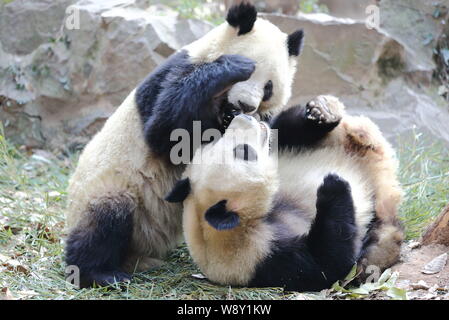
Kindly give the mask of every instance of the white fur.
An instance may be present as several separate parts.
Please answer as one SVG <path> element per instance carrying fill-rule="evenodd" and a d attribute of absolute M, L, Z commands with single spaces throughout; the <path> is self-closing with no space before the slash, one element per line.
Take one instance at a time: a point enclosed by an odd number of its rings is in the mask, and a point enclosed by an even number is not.
<path fill-rule="evenodd" d="M 213 61 L 223 54 L 240 54 L 256 61 L 256 69 L 249 80 L 235 84 L 228 93 L 228 98 L 231 103 L 238 105 L 238 100 L 251 106 L 259 106 L 259 111 L 276 112 L 285 106 L 291 95 L 291 89 L 296 68 L 297 58 L 288 56 L 287 41 L 288 35 L 267 20 L 258 17 L 253 28 L 248 34 L 237 36 L 238 30 L 225 23 L 214 29 L 202 38 L 184 47 L 192 58 L 193 62 L 200 63 Z M 264 84 L 269 80 L 273 81 L 273 96 L 267 102 L 262 102 Z"/>

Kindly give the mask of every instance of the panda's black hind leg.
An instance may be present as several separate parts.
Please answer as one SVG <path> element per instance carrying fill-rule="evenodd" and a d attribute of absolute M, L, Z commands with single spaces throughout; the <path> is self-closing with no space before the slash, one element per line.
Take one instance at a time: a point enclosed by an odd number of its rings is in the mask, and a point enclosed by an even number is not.
<path fill-rule="evenodd" d="M 317 262 L 321 267 L 323 273 L 330 284 L 345 277 L 349 272 L 356 261 L 354 243 L 357 232 L 355 221 L 355 210 L 351 193 L 350 184 L 335 174 L 329 174 L 324 179 L 323 183 L 319 188 L 317 192 L 317 215 L 308 236 L 307 242 L 311 252 Z"/>
<path fill-rule="evenodd" d="M 135 210 L 135 204 L 131 197 L 123 195 L 100 198 L 91 203 L 84 219 L 80 221 L 77 227 L 72 230 L 68 236 L 65 249 L 66 253 L 66 262 L 68 266 L 74 266 L 79 269 L 80 279 L 80 287 L 87 287 L 95 284 L 101 286 L 106 286 L 118 282 L 122 282 L 131 280 L 131 276 L 120 269 L 126 254 L 131 239 L 133 226 L 133 214 Z"/>

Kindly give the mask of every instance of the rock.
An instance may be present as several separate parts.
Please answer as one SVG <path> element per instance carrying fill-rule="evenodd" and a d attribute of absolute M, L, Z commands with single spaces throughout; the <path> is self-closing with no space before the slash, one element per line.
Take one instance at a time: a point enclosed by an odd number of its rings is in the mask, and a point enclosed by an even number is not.
<path fill-rule="evenodd" d="M 77 2 L 71 1 L 62 2 L 66 5 L 72 4 L 65 19 L 65 7 L 60 8 L 63 14 L 61 19 L 47 19 L 58 25 L 59 32 L 53 36 L 55 40 L 42 39 L 27 48 L 17 47 L 0 37 L 0 101 L 14 101 L 13 106 L 8 108 L 2 102 L 0 108 L 8 112 L 0 112 L 0 120 L 5 123 L 7 136 L 17 142 L 33 147 L 60 148 L 65 145 L 83 145 L 102 125 L 140 81 L 168 56 L 184 45 L 196 40 L 212 28 L 209 23 L 188 19 L 180 19 L 174 14 L 162 15 L 151 15 L 145 8 L 146 1 L 130 0 L 82 0 Z M 65 22 L 72 12 L 79 13 L 80 29 L 69 29 Z M 41 16 L 41 8 L 54 1 L 36 0 L 27 10 Z M 32 21 L 37 31 L 44 28 L 54 30 L 38 21 Z M 18 10 L 7 12 L 11 20 L 19 14 Z M 19 2 L 25 7 L 24 1 L 14 1 Z"/>
<path fill-rule="evenodd" d="M 439 2 L 416 0 L 382 0 L 380 3 L 380 27 L 387 32 L 388 35 L 392 37 L 408 50 L 410 57 L 405 68 L 410 71 L 419 71 L 432 72 L 435 68 L 435 64 L 433 60 L 433 51 L 434 45 L 442 30 L 443 25 L 439 20 L 434 18 L 434 14 L 437 9 L 437 5 L 449 7 L 449 0 L 437 1 Z"/>
<path fill-rule="evenodd" d="M 336 17 L 356 19 L 359 20 L 365 20 L 367 16 L 366 12 L 366 8 L 370 5 L 377 5 L 377 0 L 347 0 L 343 1 L 327 0 L 320 0 L 319 3 L 325 5 L 328 9 L 330 14 Z"/>
<path fill-rule="evenodd" d="M 431 225 L 428 226 L 422 237 L 422 241 L 424 244 L 437 243 L 449 246 L 449 205 L 447 205 L 440 214 Z"/>
<path fill-rule="evenodd" d="M 411 249 L 415 249 L 420 247 L 421 245 L 422 244 L 418 241 L 412 240 L 408 242 L 407 246 Z"/>
<path fill-rule="evenodd" d="M 447 261 L 448 255 L 449 254 L 445 253 L 435 258 L 427 264 L 424 267 L 421 271 L 422 273 L 427 274 L 435 274 L 440 272 L 445 266 Z"/>
<path fill-rule="evenodd" d="M 290 17 L 277 14 L 264 14 L 263 16 L 277 25 L 284 31 L 289 33 L 299 28 L 304 28 L 306 36 L 305 44 L 299 64 L 290 104 L 304 103 L 319 94 L 332 94 L 338 96 L 347 106 L 350 113 L 367 115 L 376 122 L 387 137 L 394 143 L 399 135 L 410 138 L 416 130 L 437 139 L 443 139 L 449 146 L 449 133 L 446 128 L 449 118 L 447 103 L 440 97 L 428 93 L 431 89 L 423 89 L 414 84 L 413 80 L 432 77 L 432 65 L 415 62 L 418 48 L 403 45 L 401 38 L 397 38 L 383 29 L 367 29 L 364 21 L 358 20 L 338 18 L 323 14 L 300 14 L 296 17 Z"/>
<path fill-rule="evenodd" d="M 332 93 L 339 96 L 352 95 L 359 95 L 368 88 L 377 86 L 381 80 L 375 64 L 385 44 L 389 42 L 394 44 L 394 40 L 375 30 L 368 30 L 363 22 L 347 19 L 342 19 L 323 14 L 301 14 L 295 17 L 271 14 L 262 15 L 278 26 L 284 31 L 290 33 L 300 28 L 304 29 L 306 37 L 304 48 L 301 55 L 291 102 L 296 103 L 300 101 L 310 99 L 317 95 L 325 93 Z"/>
<path fill-rule="evenodd" d="M 60 30 L 65 14 L 65 9 L 77 0 L 42 0 L 36 1 L 20 0 L 16 0 L 7 3 L 2 6 L 0 12 L 0 41 L 5 52 L 22 55 L 30 53 L 40 45 L 49 41 Z"/>

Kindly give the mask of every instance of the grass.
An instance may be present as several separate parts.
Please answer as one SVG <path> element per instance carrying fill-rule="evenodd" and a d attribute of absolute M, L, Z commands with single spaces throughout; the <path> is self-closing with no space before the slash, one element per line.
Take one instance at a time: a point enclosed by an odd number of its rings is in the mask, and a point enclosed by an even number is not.
<path fill-rule="evenodd" d="M 0 296 L 25 299 L 293 299 L 299 296 L 294 293 L 285 293 L 280 288 L 252 289 L 215 286 L 206 281 L 193 278 L 199 271 L 193 264 L 185 246 L 174 251 L 164 266 L 153 271 L 137 274 L 131 284 L 124 285 L 119 288 L 96 288 L 79 290 L 66 283 L 64 279 L 63 242 L 64 209 L 66 198 L 65 192 L 69 176 L 76 164 L 77 154 L 58 158 L 48 154 L 29 154 L 25 151 L 20 151 L 5 139 L 0 131 Z M 406 191 L 406 197 L 400 213 L 409 239 L 417 237 L 426 225 L 437 215 L 448 200 L 449 188 L 449 154 L 447 148 L 438 143 L 430 143 L 419 135 L 415 135 L 415 139 L 400 148 L 401 171 L 400 177 Z"/>
<path fill-rule="evenodd" d="M 429 224 L 442 210 L 449 202 L 449 150 L 443 142 L 434 140 L 419 133 L 415 133 L 413 139 L 398 142 L 399 148 L 398 152 L 400 161 L 400 181 L 406 193 L 405 198 L 400 211 L 400 216 L 406 228 L 406 233 L 407 239 L 413 239 L 419 237 L 423 231 Z"/>

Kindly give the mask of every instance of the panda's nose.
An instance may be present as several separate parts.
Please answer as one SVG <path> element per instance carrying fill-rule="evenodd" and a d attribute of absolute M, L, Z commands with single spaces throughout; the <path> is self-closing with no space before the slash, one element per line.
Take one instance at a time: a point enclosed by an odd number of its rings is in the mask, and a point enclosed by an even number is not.
<path fill-rule="evenodd" d="M 256 109 L 256 107 L 249 105 L 239 100 L 238 103 L 244 114 L 245 113 L 250 113 L 255 111 Z"/>

